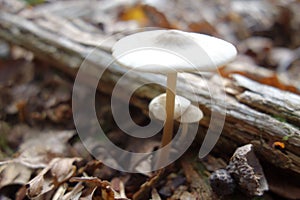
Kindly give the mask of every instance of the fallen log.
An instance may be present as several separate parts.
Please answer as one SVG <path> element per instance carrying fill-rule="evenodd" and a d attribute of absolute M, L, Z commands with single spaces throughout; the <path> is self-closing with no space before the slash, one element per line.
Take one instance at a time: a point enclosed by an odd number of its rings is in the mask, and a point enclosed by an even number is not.
<path fill-rule="evenodd" d="M 299 128 L 300 122 L 300 96 L 264 85 L 239 75 L 232 75 L 232 79 L 214 77 L 205 80 L 198 74 L 183 73 L 179 75 L 177 93 L 198 104 L 205 114 L 205 118 L 201 120 L 199 125 L 205 128 L 209 127 L 211 114 L 214 112 L 227 117 L 222 131 L 222 135 L 213 152 L 225 156 L 230 156 L 236 147 L 248 143 L 252 143 L 261 158 L 275 166 L 300 175 L 300 132 Z M 88 63 L 92 70 L 87 72 L 87 76 L 92 77 L 112 59 L 109 50 L 109 44 L 95 48 L 96 44 L 86 43 L 73 38 L 74 32 L 68 38 L 68 28 L 63 36 L 53 26 L 60 25 L 52 19 L 48 19 L 46 14 L 41 18 L 37 19 L 41 15 L 35 15 L 34 10 L 30 11 L 32 15 L 23 15 L 13 14 L 6 10 L 0 10 L 0 38 L 14 45 L 18 45 L 32 52 L 39 59 L 51 64 L 66 73 L 74 77 L 83 60 Z M 148 84 L 135 92 L 131 103 L 147 114 L 148 103 L 155 96 L 164 91 L 163 86 Z M 98 87 L 99 91 L 110 94 L 114 85 L 127 70 L 113 63 L 106 72 L 101 81 L 102 86 Z M 166 78 L 160 74 L 136 73 L 127 74 L 128 80 L 123 87 L 130 88 L 149 82 L 163 82 Z M 215 91 L 222 91 L 223 83 L 227 84 L 225 90 L 227 94 L 225 101 L 217 92 L 215 96 L 211 96 L 206 84 L 212 85 Z M 274 141 L 282 141 L 283 137 L 286 145 L 285 153 L 275 149 L 270 145 Z M 64 23 L 72 23 L 66 19 Z M 47 24 L 47 28 L 40 24 Z M 200 139 L 205 136 L 200 134 Z"/>

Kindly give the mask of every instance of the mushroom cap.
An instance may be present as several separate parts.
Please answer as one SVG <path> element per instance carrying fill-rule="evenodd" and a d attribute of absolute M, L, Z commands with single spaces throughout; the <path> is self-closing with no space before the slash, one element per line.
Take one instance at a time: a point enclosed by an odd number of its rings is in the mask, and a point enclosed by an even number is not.
<path fill-rule="evenodd" d="M 149 107 L 150 115 L 154 116 L 153 117 L 162 121 L 165 121 L 166 117 L 166 112 L 165 107 L 166 109 L 166 93 L 164 93 L 162 94 L 157 96 L 150 102 Z M 189 100 L 181 96 L 177 95 L 175 97 L 174 117 L 174 119 L 175 119 L 181 116 L 182 113 L 187 110 L 191 103 Z"/>
<path fill-rule="evenodd" d="M 203 113 L 198 107 L 191 104 L 182 115 L 178 118 L 176 120 L 182 123 L 192 123 L 200 121 L 203 117 Z"/>
<path fill-rule="evenodd" d="M 203 115 L 202 111 L 197 107 L 191 104 L 191 102 L 187 99 L 181 96 L 177 95 L 176 94 L 175 98 L 174 119 L 182 123 L 191 123 L 196 122 L 202 119 Z M 149 105 L 150 116 L 152 116 L 157 119 L 164 121 L 166 118 L 165 103 L 166 105 L 166 93 L 163 93 L 152 100 Z"/>
<path fill-rule="evenodd" d="M 237 53 L 236 48 L 230 43 L 214 37 L 202 34 L 185 32 L 177 30 L 155 30 L 151 31 L 148 31 L 136 33 L 125 37 L 116 42 L 112 49 L 112 54 L 117 61 L 122 65 L 130 69 L 147 72 L 160 73 L 166 73 L 175 71 L 179 72 L 188 71 L 213 71 L 218 67 L 234 59 Z"/>

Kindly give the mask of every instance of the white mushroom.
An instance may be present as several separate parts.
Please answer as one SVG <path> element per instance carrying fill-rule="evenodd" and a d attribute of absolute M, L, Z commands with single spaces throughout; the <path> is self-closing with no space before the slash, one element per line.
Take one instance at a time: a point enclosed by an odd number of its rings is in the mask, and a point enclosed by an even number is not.
<path fill-rule="evenodd" d="M 148 31 L 136 33 L 125 37 L 116 42 L 112 49 L 113 55 L 121 65 L 127 68 L 145 72 L 159 73 L 163 73 L 167 74 L 171 72 L 190 72 L 199 70 L 202 71 L 215 71 L 217 67 L 229 62 L 234 59 L 237 53 L 236 49 L 232 44 L 220 39 L 210 36 L 202 34 L 185 32 L 177 30 L 155 30 L 153 31 Z M 183 59 L 189 59 L 187 61 Z"/>
<path fill-rule="evenodd" d="M 194 123 L 199 121 L 203 118 L 203 114 L 201 110 L 197 107 L 191 104 L 181 115 L 180 117 L 176 119 L 178 121 L 182 123 Z"/>
<path fill-rule="evenodd" d="M 201 110 L 197 107 L 191 104 L 191 102 L 187 99 L 181 96 L 177 95 L 176 94 L 175 100 L 174 119 L 182 124 L 182 132 L 180 137 L 178 141 L 183 141 L 185 138 L 188 131 L 188 124 L 190 123 L 194 123 L 199 121 L 203 118 L 203 114 Z M 163 93 L 152 100 L 149 105 L 149 109 L 150 115 L 159 120 L 164 121 L 166 120 L 165 108 L 166 100 L 166 95 L 167 94 Z"/>
<path fill-rule="evenodd" d="M 159 95 L 153 99 L 152 100 L 149 105 L 149 109 L 150 113 L 153 117 L 162 121 L 165 121 L 166 119 L 166 109 L 165 111 L 166 103 L 166 93 L 162 93 L 164 94 Z M 181 96 L 177 95 L 176 94 L 175 100 L 174 115 L 173 119 L 179 118 L 182 114 L 184 112 L 187 110 L 191 103 L 189 100 Z"/>
<path fill-rule="evenodd" d="M 155 30 L 153 31 L 148 31 L 132 34 L 121 39 L 113 46 L 112 51 L 113 56 L 116 58 L 117 62 L 126 67 L 132 69 L 139 71 L 157 73 L 163 73 L 167 75 L 166 102 L 166 117 L 161 146 L 163 147 L 169 143 L 172 139 L 175 101 L 176 92 L 177 72 L 192 71 L 213 71 L 219 66 L 224 64 L 234 59 L 237 53 L 236 49 L 232 44 L 220 39 L 206 35 L 194 33 L 190 33 L 177 30 Z M 167 160 L 168 155 L 161 155 L 161 160 Z"/>

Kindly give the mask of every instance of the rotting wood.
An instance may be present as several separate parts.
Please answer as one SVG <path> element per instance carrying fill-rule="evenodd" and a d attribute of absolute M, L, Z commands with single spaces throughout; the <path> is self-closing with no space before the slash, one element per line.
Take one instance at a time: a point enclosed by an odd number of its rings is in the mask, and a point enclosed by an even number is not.
<path fill-rule="evenodd" d="M 264 112 L 272 114 L 276 118 L 280 118 L 283 120 L 289 121 L 293 124 L 300 126 L 300 97 L 292 93 L 283 91 L 276 88 L 260 84 L 256 82 L 239 75 L 233 75 L 232 77 L 234 80 L 235 85 L 239 87 L 244 88 L 245 91 L 237 95 L 236 96 L 239 101 Z"/>
<path fill-rule="evenodd" d="M 261 149 L 258 151 L 264 159 L 277 166 L 300 174 L 300 151 L 299 108 L 292 102 L 294 109 L 289 109 L 288 105 L 263 90 L 256 91 L 252 86 L 253 82 L 246 78 L 220 79 L 213 78 L 205 81 L 197 74 L 191 74 L 183 73 L 179 75 L 177 92 L 195 103 L 199 103 L 200 108 L 204 111 L 205 117 L 199 124 L 204 127 L 209 127 L 211 110 L 222 114 L 226 114 L 226 121 L 219 144 L 225 143 L 229 155 L 236 146 L 254 141 L 261 141 L 256 147 Z M 4 39 L 12 44 L 21 46 L 34 53 L 37 58 L 53 64 L 56 67 L 74 77 L 78 68 L 84 59 L 92 65 L 96 71 L 105 66 L 112 59 L 110 53 L 100 48 L 96 49 L 92 46 L 87 45 L 58 34 L 55 30 L 49 31 L 32 20 L 2 10 L 0 13 L 0 38 Z M 132 103 L 136 106 L 140 108 L 147 114 L 148 101 L 164 90 L 162 86 L 154 85 L 146 85 L 135 93 Z M 123 88 L 131 88 L 138 84 L 142 85 L 148 81 L 161 83 L 166 80 L 165 76 L 153 74 L 132 72 L 128 76 L 128 80 Z M 124 74 L 125 70 L 116 64 L 112 64 L 102 80 L 105 87 L 99 87 L 100 91 L 110 94 L 114 83 Z M 220 95 L 211 96 L 205 84 L 211 85 L 218 90 L 222 90 L 223 82 L 227 82 L 232 91 L 236 93 L 229 92 L 225 100 Z M 283 159 L 282 152 L 270 148 L 269 141 L 280 140 L 285 136 L 289 138 L 286 142 L 286 154 Z M 288 94 L 280 90 L 276 90 L 277 97 Z M 259 94 L 259 102 L 263 102 L 263 104 L 253 101 L 254 96 Z M 217 145 L 215 149 L 219 150 L 224 153 L 224 146 Z M 92 76 L 96 73 L 90 71 L 88 75 Z M 263 84 L 255 83 L 260 87 L 265 87 Z M 92 51 L 92 55 L 85 57 Z M 246 96 L 251 93 L 251 98 Z M 298 100 L 299 96 L 293 95 Z M 267 105 L 272 105 L 270 110 Z M 287 121 L 280 120 L 277 116 Z"/>

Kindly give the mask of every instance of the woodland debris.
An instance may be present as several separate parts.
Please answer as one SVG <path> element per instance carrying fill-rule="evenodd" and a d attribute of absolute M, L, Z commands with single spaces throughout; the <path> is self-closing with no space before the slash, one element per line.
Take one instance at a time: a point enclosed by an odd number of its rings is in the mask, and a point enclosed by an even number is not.
<path fill-rule="evenodd" d="M 268 184 L 261 165 L 260 164 L 254 153 L 253 144 L 249 144 L 238 148 L 233 155 L 227 167 L 227 171 L 231 174 L 241 190 L 249 195 L 256 195 L 260 196 L 269 189 Z"/>
<path fill-rule="evenodd" d="M 79 161 L 82 159 L 80 158 L 54 158 L 40 173 L 26 184 L 27 190 L 27 195 L 31 198 L 35 198 L 40 196 L 56 188 L 61 184 L 72 177 L 76 173 L 77 169 L 75 165 L 74 164 L 75 161 Z"/>
<path fill-rule="evenodd" d="M 218 169 L 212 173 L 209 180 L 210 180 L 210 184 L 212 188 L 212 189 L 216 194 L 220 196 L 232 194 L 233 193 L 236 186 L 234 181 L 230 174 L 229 174 L 227 170 L 223 169 Z"/>
<path fill-rule="evenodd" d="M 133 195 L 132 199 L 135 200 L 141 200 L 148 196 L 152 188 L 154 188 L 163 177 L 164 175 L 165 177 L 165 170 L 163 169 L 161 170 L 160 170 L 155 174 L 146 182 L 142 185 L 141 186 L 139 190 Z"/>
<path fill-rule="evenodd" d="M 184 160 L 181 161 L 181 165 L 183 169 L 184 173 L 186 177 L 186 181 L 190 184 L 190 189 L 192 196 L 194 196 L 195 199 L 207 199 L 209 200 L 213 198 L 211 188 L 205 179 L 207 179 L 208 178 L 203 175 L 200 175 L 194 168 L 194 167 L 190 161 L 184 159 Z"/>

